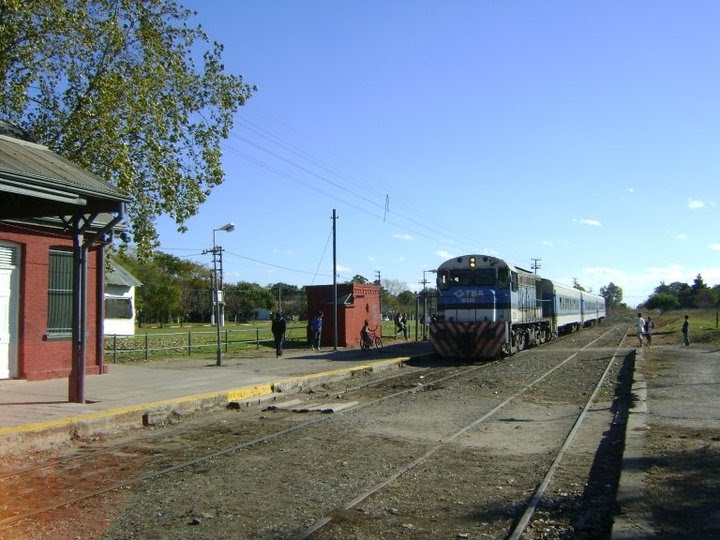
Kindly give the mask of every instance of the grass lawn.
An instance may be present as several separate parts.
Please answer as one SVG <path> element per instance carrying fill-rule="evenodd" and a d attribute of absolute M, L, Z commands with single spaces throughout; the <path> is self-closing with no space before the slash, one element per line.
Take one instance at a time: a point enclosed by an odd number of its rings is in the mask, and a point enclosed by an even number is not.
<path fill-rule="evenodd" d="M 640 311 L 645 319 L 651 317 L 655 324 L 655 329 L 653 333 L 653 345 L 683 344 L 682 328 L 684 316 L 688 314 L 689 330 L 689 343 L 708 344 L 720 344 L 720 332 L 718 328 L 720 313 L 717 309 L 693 309 L 691 310 L 676 310 L 663 313 Z M 634 326 L 631 331 L 634 335 Z"/>

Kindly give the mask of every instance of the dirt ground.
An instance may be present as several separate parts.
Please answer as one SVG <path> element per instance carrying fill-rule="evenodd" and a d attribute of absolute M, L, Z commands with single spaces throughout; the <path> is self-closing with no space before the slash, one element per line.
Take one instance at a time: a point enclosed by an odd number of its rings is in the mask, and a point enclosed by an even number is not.
<path fill-rule="evenodd" d="M 720 394 L 720 349 L 712 344 L 694 344 L 687 348 L 677 343 L 676 334 L 669 333 L 653 340 L 653 347 L 644 351 L 638 364 L 647 384 L 648 410 L 646 430 L 643 434 L 643 498 L 629 504 L 625 510 L 650 517 L 656 537 L 677 539 L 720 538 Z"/>
<path fill-rule="evenodd" d="M 560 435 L 568 430 L 575 412 L 592 391 L 589 376 L 605 366 L 604 353 L 591 351 L 574 366 L 499 414 L 496 422 L 446 444 L 421 465 L 406 472 L 391 488 L 371 494 L 373 486 L 437 446 L 439 441 L 535 377 L 542 366 L 567 353 L 565 346 L 601 335 L 608 327 L 584 331 L 539 349 L 533 349 L 463 379 L 424 386 L 432 373 L 448 373 L 468 366 L 422 366 L 414 375 L 385 383 L 379 393 L 416 387 L 417 391 L 353 414 L 299 414 L 267 409 L 216 412 L 209 418 L 186 419 L 158 444 L 146 442 L 112 452 L 107 460 L 123 467 L 102 469 L 100 460 L 94 461 L 107 482 L 145 473 L 192 451 L 200 452 L 252 440 L 279 429 L 288 429 L 287 435 L 209 459 L 133 487 L 117 489 L 93 499 L 0 530 L 0 538 L 25 539 L 68 538 L 130 539 L 135 538 L 292 538 L 326 514 L 332 523 L 310 537 L 319 539 L 504 538 L 548 466 Z M 706 344 L 687 350 L 678 346 L 674 331 L 663 335 L 661 327 L 651 350 L 642 351 L 642 365 L 656 412 L 644 436 L 646 462 L 643 498 L 633 502 L 632 512 L 652 516 L 658 538 L 720 538 L 720 438 L 718 422 L 701 422 L 699 412 L 709 396 L 720 394 L 710 375 L 720 359 L 713 346 Z M 635 353 L 619 354 L 597 404 L 581 430 L 579 440 L 567 454 L 524 539 L 601 539 L 610 537 L 623 449 L 624 426 L 613 423 L 620 400 L 629 399 Z M 698 376 L 682 391 L 689 395 L 683 411 L 669 411 L 667 375 L 691 361 Z M 299 397 L 310 400 L 349 400 L 342 385 L 325 385 Z M 87 483 L 95 482 L 86 467 L 62 471 L 65 479 L 48 472 L 35 479 L 49 489 L 73 476 L 87 475 Z M 606 347 L 626 333 L 628 326 L 618 323 Z M 343 507 L 360 492 L 368 495 L 348 510 Z M 366 389 L 354 398 L 369 401 L 376 394 Z M 307 429 L 290 431 L 311 418 L 318 422 Z M 624 343 L 631 352 L 635 342 Z"/>

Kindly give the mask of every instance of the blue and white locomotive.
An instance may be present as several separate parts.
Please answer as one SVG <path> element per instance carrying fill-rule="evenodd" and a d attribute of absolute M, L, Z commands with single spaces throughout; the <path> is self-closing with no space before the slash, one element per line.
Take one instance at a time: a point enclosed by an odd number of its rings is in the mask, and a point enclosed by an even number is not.
<path fill-rule="evenodd" d="M 498 258 L 484 255 L 464 255 L 444 262 L 437 268 L 437 312 L 429 328 L 430 340 L 435 350 L 443 356 L 467 359 L 490 359 L 512 354 L 530 346 L 538 345 L 555 338 L 560 333 L 569 332 L 603 320 L 606 315 L 605 298 L 545 279 L 527 270 L 513 266 Z"/>

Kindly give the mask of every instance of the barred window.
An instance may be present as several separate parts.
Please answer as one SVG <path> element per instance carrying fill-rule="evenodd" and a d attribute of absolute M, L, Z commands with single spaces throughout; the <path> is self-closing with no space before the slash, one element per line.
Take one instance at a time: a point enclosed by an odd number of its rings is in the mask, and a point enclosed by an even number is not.
<path fill-rule="evenodd" d="M 72 289 L 73 277 L 73 254 L 70 250 L 50 249 L 49 264 L 48 305 L 47 335 L 59 336 L 64 335 L 70 335 L 72 331 L 72 309 L 73 293 Z"/>

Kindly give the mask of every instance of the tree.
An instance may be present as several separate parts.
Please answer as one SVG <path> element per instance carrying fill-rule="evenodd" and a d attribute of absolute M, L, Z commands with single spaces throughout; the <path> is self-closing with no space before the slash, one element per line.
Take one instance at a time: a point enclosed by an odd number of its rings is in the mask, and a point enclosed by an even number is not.
<path fill-rule="evenodd" d="M 606 304 L 606 309 L 612 309 L 617 306 L 622 302 L 623 294 L 622 288 L 616 285 L 612 282 L 610 282 L 607 287 L 601 287 L 599 292 L 601 296 L 605 298 Z"/>
<path fill-rule="evenodd" d="M 687 283 L 674 282 L 667 286 L 663 281 L 659 286 L 655 288 L 654 293 L 667 293 L 677 297 L 682 289 L 688 287 Z"/>
<path fill-rule="evenodd" d="M 235 113 L 257 89 L 243 82 L 241 75 L 225 74 L 222 59 L 223 46 L 215 42 L 210 48 L 208 37 L 200 26 L 192 26 L 190 19 L 196 12 L 182 8 L 173 0 L 57 0 L 35 1 L 3 0 L 0 9 L 0 115 L 26 130 L 34 139 L 134 196 L 128 208 L 130 230 L 143 258 L 158 242 L 154 220 L 160 213 L 174 218 L 179 230 L 184 230 L 186 220 L 196 214 L 212 189 L 224 180 L 219 142 L 229 136 Z"/>
<path fill-rule="evenodd" d="M 368 279 L 361 275 L 355 275 L 351 280 L 352 283 L 366 284 L 370 282 L 369 281 Z"/>
<path fill-rule="evenodd" d="M 703 308 L 708 308 L 715 304 L 717 300 L 709 287 L 705 284 L 701 274 L 698 273 L 691 287 L 692 293 L 692 303 L 694 307 Z"/>
<path fill-rule="evenodd" d="M 128 269 L 133 275 L 139 279 L 143 286 L 136 288 L 136 309 L 138 313 L 140 324 L 147 322 L 154 322 L 162 324 L 169 322 L 173 317 L 180 315 L 182 310 L 180 282 L 171 273 L 166 271 L 164 264 L 168 262 L 167 255 L 163 255 L 157 259 L 139 261 L 138 259 L 128 255 L 118 257 L 120 263 Z"/>
<path fill-rule="evenodd" d="M 694 304 L 696 308 L 706 309 L 715 306 L 718 302 L 718 291 L 709 287 L 705 287 L 694 294 Z"/>
<path fill-rule="evenodd" d="M 653 295 L 648 299 L 644 306 L 648 309 L 658 309 L 662 311 L 667 311 L 672 309 L 676 309 L 680 306 L 678 299 L 672 294 L 660 292 Z"/>
<path fill-rule="evenodd" d="M 692 288 L 693 292 L 696 293 L 702 290 L 708 289 L 708 286 L 705 284 L 701 274 L 697 274 L 697 275 L 693 283 Z"/>
<path fill-rule="evenodd" d="M 720 285 L 716 285 L 712 287 L 712 290 L 718 299 L 718 303 L 717 301 L 715 306 L 720 307 Z"/>
<path fill-rule="evenodd" d="M 695 307 L 694 304 L 693 291 L 691 287 L 687 284 L 683 284 L 678 292 L 678 297 L 679 303 L 681 308 L 691 308 Z"/>
<path fill-rule="evenodd" d="M 305 292 L 297 286 L 283 283 L 278 283 L 274 284 L 270 284 L 266 287 L 271 293 L 275 300 L 280 300 L 283 311 L 286 316 L 299 316 L 307 312 L 307 301 Z M 276 301 L 276 308 L 278 307 Z"/>
<path fill-rule="evenodd" d="M 161 252 L 155 252 L 151 258 L 141 259 L 131 250 L 116 256 L 120 263 L 138 278 L 144 285 L 137 289 L 136 298 L 137 310 L 142 313 L 144 320 L 163 323 L 178 316 L 181 320 L 208 321 L 211 309 L 211 283 L 209 270 L 201 264 L 183 259 Z"/>
<path fill-rule="evenodd" d="M 236 284 L 226 284 L 224 292 L 225 296 L 226 317 L 230 319 L 249 320 L 253 319 L 253 312 L 256 308 L 273 309 L 276 303 L 276 299 L 270 290 L 262 287 L 256 283 L 244 282 L 239 282 Z"/>
<path fill-rule="evenodd" d="M 403 282 L 399 280 L 389 279 L 383 279 L 383 286 L 389 295 L 397 296 L 403 292 L 408 290 L 407 283 Z"/>
<path fill-rule="evenodd" d="M 405 313 L 410 312 L 415 310 L 416 302 L 416 296 L 413 292 L 409 291 L 405 291 L 397 295 L 398 305 L 398 311 Z"/>

